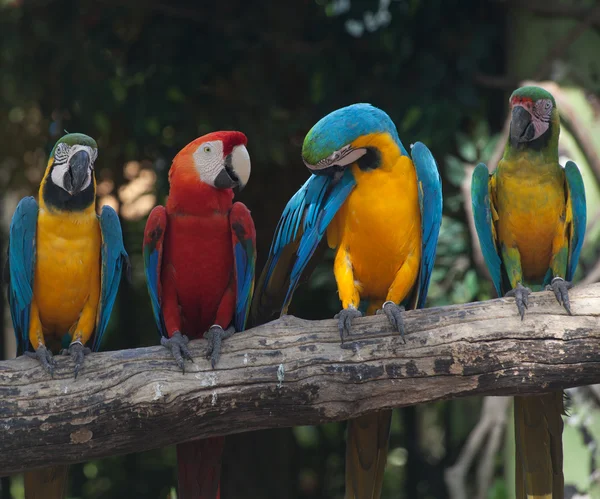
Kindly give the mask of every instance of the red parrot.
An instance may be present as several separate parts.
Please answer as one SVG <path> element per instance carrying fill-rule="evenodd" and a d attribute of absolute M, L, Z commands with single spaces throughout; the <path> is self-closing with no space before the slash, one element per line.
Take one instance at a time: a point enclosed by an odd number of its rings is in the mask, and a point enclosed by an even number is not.
<path fill-rule="evenodd" d="M 207 338 L 209 344 L 207 354 L 213 368 L 218 362 L 222 340 L 244 329 L 253 292 L 256 253 L 254 224 L 247 206 L 239 202 L 233 203 L 234 189 L 241 190 L 250 177 L 250 158 L 246 148 L 247 140 L 243 133 L 234 131 L 213 132 L 196 139 L 180 151 L 174 159 L 169 174 L 170 191 L 166 206 L 158 206 L 153 209 L 146 224 L 143 247 L 146 278 L 156 321 L 161 337 L 161 344 L 170 349 L 179 367 L 184 371 L 184 360 L 193 360 L 187 346 L 188 338 Z M 219 497 L 219 479 L 224 438 L 216 437 L 177 445 L 179 497 L 183 499 L 213 499 Z"/>

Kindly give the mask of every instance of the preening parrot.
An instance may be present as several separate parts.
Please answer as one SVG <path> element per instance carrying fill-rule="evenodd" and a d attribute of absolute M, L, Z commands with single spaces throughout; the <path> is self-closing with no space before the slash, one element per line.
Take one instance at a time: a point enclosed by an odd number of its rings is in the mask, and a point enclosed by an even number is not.
<path fill-rule="evenodd" d="M 499 296 L 514 296 L 519 313 L 523 320 L 530 290 L 551 289 L 562 306 L 571 314 L 568 292 L 576 269 L 585 234 L 586 222 L 586 204 L 583 180 L 577 166 L 570 160 L 563 169 L 559 163 L 558 142 L 560 130 L 559 114 L 553 96 L 542 88 L 527 86 L 516 90 L 509 99 L 512 110 L 509 139 L 497 168 L 490 176 L 485 164 L 479 164 L 473 173 L 472 186 L 472 202 L 476 228 L 484 258 Z M 558 391 L 537 396 L 515 397 L 516 471 L 516 498 L 564 498 L 562 435 L 563 393 Z"/>
<path fill-rule="evenodd" d="M 361 307 L 367 314 L 384 313 L 398 332 L 404 333 L 402 310 L 424 307 L 434 261 L 442 214 L 441 182 L 436 163 L 426 146 L 418 142 L 411 149 L 410 155 L 401 142 L 394 124 L 385 112 L 368 104 L 355 104 L 334 111 L 317 122 L 305 137 L 302 152 L 303 162 L 313 174 L 288 203 L 277 226 L 266 265 L 259 280 L 253 301 L 251 314 L 253 323 L 264 322 L 286 313 L 293 294 L 302 276 L 306 277 L 316 251 L 325 249 L 324 234 L 330 248 L 335 249 L 334 272 L 343 309 L 336 317 L 342 341 L 350 335 L 352 319 L 362 316 Z M 392 411 L 381 411 L 350 421 L 348 427 L 346 466 L 346 497 L 354 499 L 376 498 L 380 497 Z"/>
<path fill-rule="evenodd" d="M 75 363 L 74 372 L 76 378 L 86 354 L 99 348 L 113 308 L 123 269 L 129 270 L 129 259 L 124 247 L 119 217 L 111 207 L 105 205 L 99 217 L 96 213 L 96 186 L 94 166 L 98 151 L 96 142 L 84 134 L 67 134 L 57 141 L 51 153 L 39 190 L 39 205 L 32 196 L 20 200 L 11 222 L 8 253 L 8 296 L 18 352 L 39 360 L 44 369 L 53 375 L 56 366 L 51 351 L 64 346 L 63 353 L 71 356 Z M 67 473 L 67 466 L 61 466 L 25 473 L 25 498 L 56 498 L 63 497 Z"/>
<path fill-rule="evenodd" d="M 253 290 L 256 253 L 254 224 L 248 208 L 240 202 L 233 203 L 234 189 L 243 189 L 250 177 L 250 158 L 246 148 L 247 140 L 242 132 L 228 131 L 211 133 L 196 139 L 180 151 L 174 159 L 169 173 L 170 191 L 166 206 L 155 206 L 148 219 L 144 235 L 143 249 L 147 284 L 162 344 L 170 349 L 179 367 L 184 371 L 184 360 L 193 360 L 187 346 L 188 338 L 207 338 L 209 343 L 207 355 L 214 369 L 220 355 L 221 341 L 244 329 L 249 310 Z M 219 497 L 219 480 L 224 438 L 218 437 L 177 445 L 179 497 L 183 499 L 206 499 Z"/>

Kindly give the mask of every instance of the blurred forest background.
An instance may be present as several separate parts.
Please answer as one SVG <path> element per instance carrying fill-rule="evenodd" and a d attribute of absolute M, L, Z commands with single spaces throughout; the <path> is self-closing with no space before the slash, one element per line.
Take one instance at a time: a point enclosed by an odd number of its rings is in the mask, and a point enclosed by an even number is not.
<path fill-rule="evenodd" d="M 509 94 L 525 80 L 541 81 L 556 97 L 563 121 L 561 162 L 574 158 L 583 172 L 588 200 L 588 235 L 577 277 L 584 282 L 600 281 L 600 190 L 600 3 L 593 0 L 224 0 L 216 3 L 187 0 L 0 0 L 0 203 L 2 226 L 0 245 L 4 254 L 10 217 L 20 197 L 36 193 L 51 147 L 65 130 L 92 135 L 99 143 L 97 167 L 99 204 L 109 204 L 119 211 L 134 269 L 132 285 L 123 284 L 103 348 L 111 350 L 158 344 L 144 281 L 141 245 L 145 218 L 155 203 L 163 203 L 168 190 L 166 176 L 173 155 L 193 138 L 217 129 L 238 129 L 247 133 L 253 168 L 251 180 L 239 198 L 251 208 L 258 230 L 259 271 L 262 267 L 277 220 L 285 204 L 309 174 L 299 158 L 304 133 L 324 114 L 353 102 L 370 102 L 390 113 L 405 144 L 419 140 L 431 147 L 443 177 L 444 217 L 428 305 L 434 306 L 494 298 L 469 221 L 469 179 L 473 166 L 480 160 L 495 168 L 504 139 Z M 452 400 L 395 411 L 384 498 L 512 498 L 511 404 L 503 398 Z M 342 499 L 343 495 L 344 423 L 245 434 L 229 438 L 223 471 L 222 498 Z M 176 498 L 175 448 L 166 448 L 71 466 L 69 498 Z M 600 427 L 597 386 L 570 390 L 569 418 L 565 427 L 565 472 L 569 497 L 600 497 L 597 468 Z M 305 318 L 330 318 L 339 308 L 329 255 L 306 285 L 298 290 L 292 313 Z M 13 358 L 15 350 L 8 308 L 0 306 L 0 358 Z M 24 497 L 21 476 L 2 478 L 0 499 Z"/>

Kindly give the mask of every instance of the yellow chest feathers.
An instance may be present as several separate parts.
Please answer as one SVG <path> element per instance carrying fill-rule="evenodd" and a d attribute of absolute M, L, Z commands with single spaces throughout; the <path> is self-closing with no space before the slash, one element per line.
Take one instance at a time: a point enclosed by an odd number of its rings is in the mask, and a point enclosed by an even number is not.
<path fill-rule="evenodd" d="M 364 289 L 366 295 L 385 295 L 395 275 L 410 255 L 417 255 L 420 261 L 421 243 L 421 215 L 419 205 L 416 173 L 412 161 L 406 156 L 397 156 L 396 160 L 374 170 L 362 172 L 356 165 L 352 167 L 357 184 L 347 200 L 336 216 L 328 231 L 328 242 L 331 247 L 342 247 L 348 252 L 355 277 Z M 410 277 L 416 279 L 419 268 L 415 268 Z"/>
<path fill-rule="evenodd" d="M 35 277 L 34 282 L 34 298 L 39 308 L 41 322 L 45 330 L 63 333 L 76 322 L 90 293 L 100 288 L 100 265 L 101 231 L 93 206 L 86 211 L 74 213 L 52 213 L 42 206 L 38 215 Z"/>

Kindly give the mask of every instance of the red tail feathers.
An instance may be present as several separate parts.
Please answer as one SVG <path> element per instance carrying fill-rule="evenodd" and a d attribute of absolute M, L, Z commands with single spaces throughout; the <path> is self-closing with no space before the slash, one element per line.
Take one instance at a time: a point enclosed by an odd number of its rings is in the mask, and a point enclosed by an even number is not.
<path fill-rule="evenodd" d="M 220 477 L 222 457 L 224 442 L 224 437 L 217 437 L 208 439 L 193 441 L 177 445 L 178 477 L 178 499 L 220 499 Z"/>

